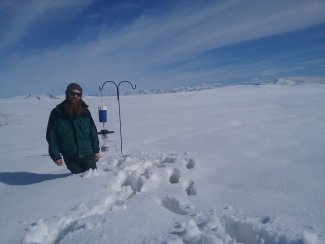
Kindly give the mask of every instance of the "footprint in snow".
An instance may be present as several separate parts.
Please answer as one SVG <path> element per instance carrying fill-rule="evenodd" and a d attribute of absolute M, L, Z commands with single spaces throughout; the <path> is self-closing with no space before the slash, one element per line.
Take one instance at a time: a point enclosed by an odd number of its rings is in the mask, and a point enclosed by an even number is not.
<path fill-rule="evenodd" d="M 176 214 L 181 215 L 185 215 L 189 213 L 190 212 L 186 209 L 189 208 L 180 203 L 180 201 L 175 198 L 167 196 L 164 196 L 161 201 L 161 205 L 168 210 Z"/>
<path fill-rule="evenodd" d="M 186 168 L 189 169 L 193 169 L 195 167 L 195 163 L 194 159 L 190 158 L 189 159 L 185 159 L 186 163 Z"/>
<path fill-rule="evenodd" d="M 185 165 L 186 169 L 193 169 L 195 166 L 195 160 L 191 158 L 184 158 L 186 159 L 177 156 L 173 154 L 174 155 L 169 155 L 164 157 L 161 162 L 162 165 L 166 163 L 173 163 L 174 168 L 170 169 L 172 168 L 166 167 L 166 171 L 169 176 L 169 182 L 172 184 L 176 184 L 181 183 L 181 184 L 183 188 L 186 192 L 188 196 L 192 196 L 197 195 L 197 191 L 194 187 L 194 181 L 190 180 L 191 181 L 181 180 L 182 176 L 185 172 L 179 168 L 183 167 Z"/>
<path fill-rule="evenodd" d="M 191 181 L 185 184 L 185 190 L 188 196 L 192 196 L 197 195 L 197 192 L 195 188 L 194 187 L 194 181 Z"/>
<path fill-rule="evenodd" d="M 169 180 L 170 183 L 173 184 L 179 183 L 180 177 L 181 177 L 181 173 L 179 169 L 175 168 L 174 168 L 170 177 Z"/>

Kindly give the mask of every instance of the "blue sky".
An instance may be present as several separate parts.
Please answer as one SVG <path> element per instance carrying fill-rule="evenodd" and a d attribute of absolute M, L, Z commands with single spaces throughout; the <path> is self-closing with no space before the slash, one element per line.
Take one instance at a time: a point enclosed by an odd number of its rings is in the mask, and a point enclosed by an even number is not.
<path fill-rule="evenodd" d="M 32 93 L 62 94 L 68 82 L 79 82 L 88 94 L 96 93 L 99 85 L 108 80 L 120 81 L 129 80 L 136 84 L 139 89 L 180 87 L 220 83 L 224 84 L 249 83 L 260 80 L 297 76 L 325 76 L 325 0 L 214 0 L 201 1 L 187 0 L 141 0 L 137 1 L 111 0 L 0 0 L 0 98 Z"/>

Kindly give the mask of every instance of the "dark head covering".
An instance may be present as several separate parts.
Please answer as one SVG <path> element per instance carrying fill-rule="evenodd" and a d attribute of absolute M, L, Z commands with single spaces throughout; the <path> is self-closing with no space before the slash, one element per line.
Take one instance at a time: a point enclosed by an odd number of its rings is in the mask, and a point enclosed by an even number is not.
<path fill-rule="evenodd" d="M 66 93 L 66 98 L 69 98 L 69 93 L 74 90 L 77 90 L 81 92 L 82 93 L 83 93 L 83 89 L 82 88 L 79 84 L 75 83 L 71 83 L 67 86 L 66 90 L 65 95 Z"/>

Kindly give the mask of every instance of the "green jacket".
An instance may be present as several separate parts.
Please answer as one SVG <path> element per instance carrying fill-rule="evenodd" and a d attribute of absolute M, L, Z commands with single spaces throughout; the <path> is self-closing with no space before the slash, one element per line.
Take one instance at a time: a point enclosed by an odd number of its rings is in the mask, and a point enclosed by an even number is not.
<path fill-rule="evenodd" d="M 82 100 L 83 110 L 77 117 L 70 117 L 65 111 L 64 106 L 64 102 L 56 106 L 52 111 L 49 118 L 46 135 L 46 138 L 49 145 L 49 154 L 53 161 L 60 159 L 62 154 L 63 157 L 68 156 L 78 156 L 79 158 L 83 158 L 88 155 L 98 153 L 99 151 L 99 143 L 97 131 L 95 124 L 89 111 L 88 106 Z"/>

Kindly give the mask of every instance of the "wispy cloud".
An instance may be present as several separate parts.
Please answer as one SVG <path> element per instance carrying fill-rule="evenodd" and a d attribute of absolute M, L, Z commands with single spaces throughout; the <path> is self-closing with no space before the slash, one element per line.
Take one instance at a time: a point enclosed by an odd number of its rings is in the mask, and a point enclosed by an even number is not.
<path fill-rule="evenodd" d="M 153 50 L 151 60 L 155 59 L 157 63 L 169 62 L 187 58 L 198 53 L 211 49 L 276 34 L 306 27 L 320 23 L 325 21 L 325 3 L 321 1 L 274 1 L 270 2 L 252 1 L 222 1 L 212 4 L 200 6 L 201 3 L 187 6 L 180 5 L 175 7 L 172 11 L 156 18 L 146 18 L 140 19 L 132 25 L 127 27 L 123 33 L 118 36 L 117 42 L 121 44 L 122 50 L 129 46 L 133 47 L 135 45 L 141 50 L 149 48 Z"/>
<path fill-rule="evenodd" d="M 27 33 L 33 28 L 36 23 L 44 21 L 44 20 L 57 22 L 58 21 L 62 21 L 62 19 L 57 19 L 49 20 L 47 13 L 50 11 L 61 11 L 69 8 L 69 14 L 65 20 L 72 17 L 77 14 L 92 3 L 94 0 L 85 0 L 81 1 L 75 0 L 60 0 L 56 1 L 50 0 L 38 0 L 28 1 L 12 0 L 10 1 L 4 1 L 0 6 L 0 14 L 7 16 L 6 24 L 6 28 L 2 29 L 1 33 L 0 46 L 0 50 L 13 46 L 21 41 L 25 35 Z"/>
<path fill-rule="evenodd" d="M 107 79 L 117 80 L 130 79 L 145 85 L 161 82 L 183 82 L 187 80 L 212 80 L 214 76 L 220 79 L 232 77 L 235 69 L 238 76 L 255 71 L 262 67 L 264 74 L 275 72 L 275 68 L 259 64 L 258 69 L 251 65 L 230 65 L 218 68 L 205 69 L 200 71 L 195 70 L 195 64 L 184 68 L 173 67 L 170 71 L 163 67 L 190 59 L 201 53 L 218 48 L 255 39 L 304 28 L 325 22 L 325 2 L 321 0 L 313 0 L 259 1 L 255 0 L 245 1 L 228 1 L 205 2 L 199 1 L 181 2 L 159 15 L 143 15 L 119 29 L 108 28 L 104 24 L 94 39 L 83 44 L 79 42 L 67 44 L 54 49 L 39 51 L 35 54 L 28 55 L 17 53 L 11 55 L 10 70 L 0 73 L 1 83 L 7 84 L 20 81 L 22 77 L 29 80 L 29 85 L 46 88 L 46 84 L 55 83 L 62 86 L 69 80 L 82 81 L 90 86 L 90 81 L 96 84 Z M 0 42 L 0 47 L 17 44 L 29 30 L 35 22 L 42 20 L 49 9 L 61 9 L 70 7 L 77 12 L 87 7 L 92 1 L 83 1 L 72 0 L 68 1 L 35 1 L 27 6 L 18 6 L 13 12 L 9 30 L 3 34 L 4 38 Z M 202 64 L 210 60 L 196 60 Z M 24 7 L 30 10 L 23 12 Z M 79 35 L 87 35 L 86 32 Z"/>

